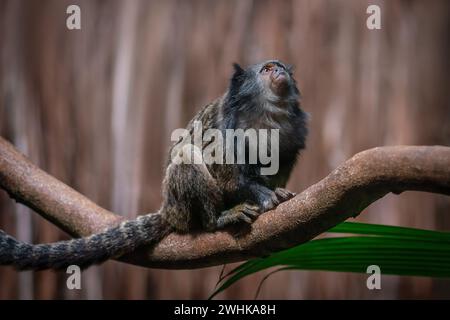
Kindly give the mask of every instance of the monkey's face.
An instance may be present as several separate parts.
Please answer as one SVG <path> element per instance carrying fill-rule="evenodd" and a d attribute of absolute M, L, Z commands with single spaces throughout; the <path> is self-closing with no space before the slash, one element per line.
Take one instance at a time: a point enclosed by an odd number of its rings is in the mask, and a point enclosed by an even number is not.
<path fill-rule="evenodd" d="M 286 102 L 298 99 L 299 93 L 290 67 L 286 67 L 284 64 L 277 60 L 270 60 L 262 63 L 253 65 L 244 70 L 240 66 L 235 64 L 235 73 L 232 78 L 230 87 L 231 95 L 238 100 L 250 100 L 262 102 L 267 101 L 281 106 Z"/>
<path fill-rule="evenodd" d="M 279 97 L 284 97 L 289 93 L 289 89 L 291 82 L 291 77 L 289 73 L 284 66 L 280 63 L 276 61 L 271 61 L 262 65 L 261 69 L 259 71 L 259 76 L 262 82 L 265 89 L 269 89 L 272 93 Z"/>

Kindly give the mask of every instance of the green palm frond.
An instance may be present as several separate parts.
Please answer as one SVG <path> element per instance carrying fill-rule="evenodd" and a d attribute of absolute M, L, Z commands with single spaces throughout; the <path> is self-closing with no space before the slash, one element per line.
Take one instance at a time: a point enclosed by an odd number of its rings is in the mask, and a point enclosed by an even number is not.
<path fill-rule="evenodd" d="M 402 275 L 434 277 L 450 277 L 450 232 L 444 232 L 392 226 L 350 222 L 345 222 L 327 231 L 331 233 L 341 233 L 357 235 L 313 240 L 295 247 L 275 253 L 267 257 L 254 259 L 242 264 L 225 275 L 221 280 L 218 287 L 211 296 L 213 297 L 244 277 L 269 268 L 278 267 L 276 272 L 286 270 L 319 270 L 328 271 L 366 273 L 368 265 L 378 265 L 381 269 L 382 274 L 391 275 Z"/>

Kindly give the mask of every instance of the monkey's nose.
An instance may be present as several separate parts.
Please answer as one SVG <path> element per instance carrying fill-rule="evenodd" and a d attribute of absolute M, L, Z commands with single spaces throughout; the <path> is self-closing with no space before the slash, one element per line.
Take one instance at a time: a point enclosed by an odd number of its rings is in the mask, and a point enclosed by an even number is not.
<path fill-rule="evenodd" d="M 277 79 L 280 75 L 284 74 L 284 70 L 282 68 L 278 67 L 276 67 L 273 72 L 274 74 L 274 78 Z"/>

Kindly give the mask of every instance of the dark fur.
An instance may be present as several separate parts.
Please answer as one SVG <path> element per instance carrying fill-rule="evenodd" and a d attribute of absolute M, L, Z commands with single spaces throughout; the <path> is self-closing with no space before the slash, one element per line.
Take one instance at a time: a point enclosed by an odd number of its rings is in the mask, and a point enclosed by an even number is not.
<path fill-rule="evenodd" d="M 132 251 L 141 245 L 154 243 L 161 239 L 168 231 L 169 229 L 167 225 L 162 219 L 161 214 L 151 214 L 139 217 L 135 220 L 125 221 L 119 226 L 109 229 L 102 233 L 95 234 L 88 237 L 76 239 L 49 244 L 43 244 L 33 245 L 17 241 L 17 240 L 0 230 L 0 265 L 12 265 L 18 269 L 22 270 L 31 269 L 35 270 L 50 269 L 60 269 L 68 267 L 70 265 L 77 265 L 81 268 L 87 267 L 93 264 L 101 263 L 108 259 L 115 258 Z M 161 231 L 168 230 L 165 233 Z"/>
<path fill-rule="evenodd" d="M 307 133 L 305 113 L 299 107 L 299 93 L 291 70 L 278 61 L 274 60 L 251 66 L 245 70 L 236 65 L 229 89 L 225 95 L 203 108 L 186 127 L 193 132 L 193 124 L 195 120 L 202 122 L 204 130 L 214 128 L 222 130 L 229 129 L 280 129 L 280 171 L 274 176 L 262 176 L 260 172 L 261 164 L 182 164 L 176 165 L 169 162 L 163 184 L 163 204 L 159 212 L 140 217 L 136 220 L 124 222 L 119 226 L 89 237 L 49 244 L 30 245 L 20 242 L 0 231 L 0 265 L 12 265 L 19 269 L 61 269 L 73 264 L 84 267 L 123 255 L 134 250 L 138 246 L 156 243 L 172 230 L 179 232 L 188 232 L 198 229 L 212 231 L 236 223 L 251 223 L 260 213 L 271 209 L 294 195 L 283 188 L 297 159 L 298 152 L 304 148 Z M 288 92 L 282 97 L 271 94 L 260 80 L 260 70 L 268 63 L 273 64 L 288 75 Z M 171 150 L 181 142 L 180 140 Z"/>

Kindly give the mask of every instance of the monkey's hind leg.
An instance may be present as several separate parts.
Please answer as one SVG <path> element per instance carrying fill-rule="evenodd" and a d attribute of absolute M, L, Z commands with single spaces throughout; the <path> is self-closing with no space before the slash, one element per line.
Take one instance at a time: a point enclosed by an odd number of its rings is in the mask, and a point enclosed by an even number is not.
<path fill-rule="evenodd" d="M 224 206 L 223 201 L 223 192 L 204 164 L 170 164 L 167 169 L 166 176 L 166 180 L 164 184 L 164 192 L 165 198 L 163 206 L 163 214 L 168 223 L 176 230 L 180 232 L 187 232 L 199 228 L 210 231 L 223 228 L 230 224 L 241 223 L 251 223 L 259 214 L 258 207 L 247 204 L 238 205 L 228 210 L 223 211 Z"/>
<path fill-rule="evenodd" d="M 246 204 L 239 205 L 229 210 L 223 211 L 224 207 L 223 191 L 204 163 L 199 149 L 188 146 L 183 147 L 181 151 L 181 157 L 185 160 L 189 160 L 184 157 L 192 155 L 194 160 L 190 163 L 172 163 L 168 166 L 164 183 L 164 217 L 175 230 L 182 232 L 187 232 L 200 227 L 205 230 L 212 231 L 239 222 L 250 223 L 259 215 L 257 207 Z"/>

